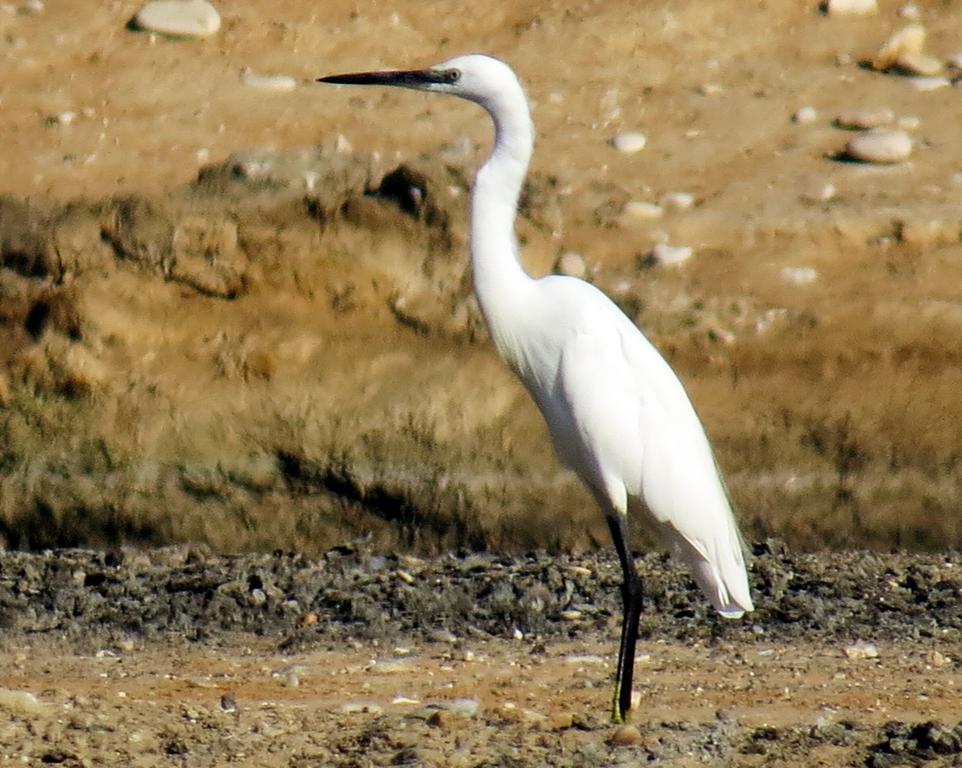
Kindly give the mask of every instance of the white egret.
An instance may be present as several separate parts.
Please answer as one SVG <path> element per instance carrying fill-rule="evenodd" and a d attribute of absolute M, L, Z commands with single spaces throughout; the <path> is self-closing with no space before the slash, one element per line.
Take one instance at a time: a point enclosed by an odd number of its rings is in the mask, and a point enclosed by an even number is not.
<path fill-rule="evenodd" d="M 725 617 L 736 618 L 753 609 L 742 550 L 743 544 L 704 429 L 680 381 L 661 355 L 612 301 L 592 285 L 570 276 L 530 277 L 520 265 L 514 227 L 518 200 L 533 148 L 534 130 L 524 92 L 513 71 L 505 63 L 486 55 L 466 55 L 423 70 L 366 72 L 323 77 L 321 83 L 395 86 L 454 95 L 475 102 L 488 111 L 495 128 L 494 150 L 475 178 L 471 202 L 470 243 L 474 290 L 497 351 L 526 387 L 543 414 L 559 459 L 580 476 L 606 517 L 624 575 L 622 593 L 624 608 L 613 711 L 615 721 L 626 721 L 630 710 L 634 659 L 643 592 L 628 543 L 628 511 L 638 510 L 650 518 L 674 554 L 686 562 L 713 606 Z"/>

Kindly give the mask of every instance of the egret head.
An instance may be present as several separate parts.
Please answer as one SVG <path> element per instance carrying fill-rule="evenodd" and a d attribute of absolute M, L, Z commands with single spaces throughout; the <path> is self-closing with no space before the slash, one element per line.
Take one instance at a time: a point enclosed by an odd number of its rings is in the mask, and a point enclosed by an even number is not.
<path fill-rule="evenodd" d="M 512 70 L 500 60 L 481 54 L 471 54 L 456 57 L 436 66 L 425 69 L 380 71 L 336 75 L 319 78 L 319 82 L 338 84 L 393 86 L 455 95 L 489 107 L 503 98 L 507 94 L 522 94 L 521 88 Z"/>

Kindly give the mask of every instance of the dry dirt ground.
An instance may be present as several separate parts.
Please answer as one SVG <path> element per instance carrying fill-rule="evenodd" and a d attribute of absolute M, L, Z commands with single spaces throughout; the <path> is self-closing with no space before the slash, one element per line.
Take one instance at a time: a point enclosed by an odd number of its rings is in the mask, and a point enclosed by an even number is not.
<path fill-rule="evenodd" d="M 851 553 L 796 556 L 774 541 L 755 545 L 751 575 L 757 610 L 743 621 L 725 622 L 707 614 L 691 578 L 657 554 L 638 559 L 648 598 L 637 662 L 633 733 L 611 726 L 612 663 L 619 620 L 619 567 L 610 556 L 504 556 L 464 554 L 427 559 L 341 547 L 314 558 L 285 553 L 221 557 L 195 547 L 103 552 L 84 550 L 0 554 L 0 713 L 0 759 L 5 765 L 362 766 L 397 765 L 449 766 L 778 765 L 957 765 L 962 758 L 962 724 L 958 702 L 962 648 L 962 561 L 957 557 Z"/>
<path fill-rule="evenodd" d="M 309 82 L 329 72 L 430 64 L 469 50 L 506 58 L 525 81 L 540 135 L 519 228 L 527 268 L 545 274 L 566 250 L 583 254 L 589 276 L 641 324 L 681 374 L 706 424 L 750 540 L 775 532 L 796 546 L 960 547 L 962 397 L 961 88 L 918 92 L 906 77 L 862 65 L 904 21 L 890 0 L 868 18 L 827 18 L 814 2 L 439 2 L 404 4 L 301 0 L 219 2 L 224 27 L 208 41 L 155 39 L 126 29 L 135 3 L 53 2 L 31 14 L 16 1 L 0 3 L 0 542 L 12 548 L 205 542 L 215 551 L 316 551 L 362 535 L 376 551 L 504 548 L 590 551 L 608 538 L 587 497 L 557 465 L 534 407 L 492 354 L 464 275 L 467 184 L 491 137 L 475 106 L 413 93 L 323 88 Z M 758 616 L 718 637 L 690 585 L 672 594 L 657 586 L 664 563 L 651 561 L 656 597 L 638 674 L 640 744 L 616 746 L 607 719 L 618 578 L 610 560 L 570 566 L 606 573 L 604 588 L 575 604 L 568 593 L 523 592 L 555 606 L 544 626 L 467 631 L 488 595 L 472 591 L 444 617 L 454 641 L 434 640 L 399 611 L 400 592 L 364 602 L 351 579 L 300 602 L 296 579 L 279 593 L 216 572 L 151 576 L 147 565 L 116 582 L 101 573 L 114 549 L 93 568 L 62 552 L 1 562 L 0 763 L 12 765 L 342 766 L 397 765 L 912 765 L 960 763 L 958 580 L 952 555 L 914 571 L 911 556 L 871 566 L 829 554 L 752 571 Z M 869 167 L 837 158 L 850 135 L 831 123 L 841 109 L 889 107 L 913 134 L 913 158 L 894 167 Z M 932 55 L 962 51 L 962 5 L 917 1 Z M 645 222 L 622 215 L 626 201 L 658 201 L 674 191 L 693 194 L 694 207 Z M 238 595 L 248 614 L 157 613 L 178 594 L 202 595 L 204 611 Z M 696 249 L 682 269 L 653 266 L 644 254 L 661 239 Z M 241 83 L 243 68 L 305 81 L 292 93 L 259 92 Z M 616 153 L 608 139 L 624 130 L 643 130 L 649 144 L 635 156 Z M 862 638 L 876 644 L 877 658 L 848 659 L 843 650 Z M 305 628 L 288 644 L 269 625 L 297 621 Z M 518 602 L 487 576 L 505 618 Z M 790 120 L 803 105 L 818 111 L 812 124 Z M 821 575 L 786 588 L 815 562 Z M 562 609 L 592 617 L 569 627 Z M 382 179 L 403 162 L 400 187 Z M 120 601 L 118 588 L 150 587 Z"/>
<path fill-rule="evenodd" d="M 35 641 L 1 654 L 0 707 L 8 719 L 0 728 L 0 757 L 7 765 L 362 766 L 393 765 L 456 766 L 551 766 L 663 765 L 802 766 L 958 764 L 960 733 L 943 743 L 907 746 L 912 726 L 903 728 L 903 749 L 886 750 L 886 723 L 950 723 L 959 722 L 959 672 L 932 667 L 930 644 L 914 642 L 880 646 L 878 660 L 849 660 L 839 647 L 803 643 L 777 647 L 767 641 L 714 648 L 674 643 L 645 644 L 635 683 L 642 697 L 633 719 L 641 735 L 638 744 L 612 743 L 617 729 L 606 721 L 611 692 L 612 637 L 550 642 L 533 651 L 530 642 L 493 639 L 450 645 L 411 643 L 400 646 L 323 649 L 281 656 L 272 644 L 243 636 L 210 646 L 176 642 L 77 654 Z M 891 762 L 867 762 L 877 754 Z"/>

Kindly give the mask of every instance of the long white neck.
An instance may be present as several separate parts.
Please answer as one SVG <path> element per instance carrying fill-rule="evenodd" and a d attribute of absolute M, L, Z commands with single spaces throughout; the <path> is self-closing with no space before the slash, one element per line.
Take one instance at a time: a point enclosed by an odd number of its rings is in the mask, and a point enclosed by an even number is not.
<path fill-rule="evenodd" d="M 474 286 L 478 301 L 494 340 L 502 354 L 506 353 L 505 344 L 510 345 L 509 321 L 524 305 L 524 292 L 533 282 L 518 262 L 518 248 L 514 228 L 518 200 L 533 148 L 534 132 L 523 90 L 519 86 L 498 95 L 497 101 L 481 102 L 494 121 L 495 139 L 492 154 L 476 175 L 471 206 L 471 257 Z"/>

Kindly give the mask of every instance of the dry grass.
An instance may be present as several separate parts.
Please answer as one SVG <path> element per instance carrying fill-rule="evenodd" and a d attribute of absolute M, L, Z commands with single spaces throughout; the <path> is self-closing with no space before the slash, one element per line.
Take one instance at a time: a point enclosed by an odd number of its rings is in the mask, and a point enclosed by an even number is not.
<path fill-rule="evenodd" d="M 380 546 L 432 551 L 450 547 L 578 549 L 607 542 L 605 527 L 574 478 L 558 469 L 537 411 L 488 346 L 464 276 L 463 197 L 428 196 L 437 209 L 403 213 L 394 202 L 353 187 L 325 192 L 340 203 L 244 186 L 189 191 L 157 201 L 130 199 L 40 213 L 25 226 L 22 206 L 0 262 L 0 330 L 10 342 L 0 359 L 0 530 L 9 547 L 202 541 L 221 551 L 283 547 L 311 552 L 357 536 L 372 536 Z M 962 421 L 961 311 L 952 287 L 962 282 L 961 245 L 943 239 L 924 249 L 889 222 L 870 221 L 857 239 L 833 216 L 781 234 L 779 258 L 770 262 L 770 242 L 738 250 L 724 239 L 683 273 L 645 268 L 630 251 L 593 274 L 649 332 L 686 381 L 712 437 L 748 536 L 777 535 L 798 546 L 942 547 L 962 545 L 959 425 Z M 521 224 L 536 262 L 551 253 L 550 228 L 540 223 L 556 200 L 544 184 Z M 817 264 L 819 281 L 802 288 L 784 282 L 782 265 Z M 458 178 L 429 163 L 423 183 L 443 190 Z M 620 234 L 612 230 L 597 247 L 615 251 Z M 813 256 L 812 240 L 835 258 Z"/>

